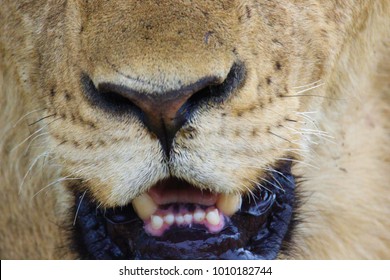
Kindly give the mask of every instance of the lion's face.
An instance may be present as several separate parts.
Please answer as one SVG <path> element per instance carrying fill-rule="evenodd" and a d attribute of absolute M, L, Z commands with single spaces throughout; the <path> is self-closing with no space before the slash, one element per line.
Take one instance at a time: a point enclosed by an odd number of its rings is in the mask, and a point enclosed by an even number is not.
<path fill-rule="evenodd" d="M 44 91 L 42 100 L 46 105 L 48 117 L 44 120 L 49 133 L 50 147 L 63 168 L 63 174 L 69 191 L 76 196 L 72 202 L 76 216 L 78 236 L 90 230 L 86 225 L 90 219 L 108 229 L 110 244 L 122 253 L 103 252 L 101 256 L 90 248 L 96 240 L 81 241 L 88 257 L 214 258 L 253 258 L 276 257 L 288 227 L 294 202 L 294 180 L 290 168 L 291 162 L 299 161 L 315 130 L 315 120 L 311 120 L 305 112 L 319 109 L 325 99 L 311 98 L 309 89 L 319 86 L 327 76 L 324 65 L 328 64 L 337 45 L 332 45 L 322 22 L 324 18 L 314 4 L 308 11 L 304 3 L 295 5 L 279 1 L 115 1 L 69 1 L 59 17 L 54 9 L 47 25 L 47 43 L 44 47 L 40 76 Z M 98 208 L 99 218 L 91 218 Z M 190 245 L 179 247 L 187 239 Z M 217 245 L 211 241 L 217 236 Z M 274 244 L 271 250 L 265 244 Z"/>

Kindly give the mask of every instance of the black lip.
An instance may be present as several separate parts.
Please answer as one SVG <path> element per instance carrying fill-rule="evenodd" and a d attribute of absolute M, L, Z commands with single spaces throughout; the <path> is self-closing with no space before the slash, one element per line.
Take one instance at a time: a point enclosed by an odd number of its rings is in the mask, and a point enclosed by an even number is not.
<path fill-rule="evenodd" d="M 75 216 L 77 210 L 77 217 L 73 233 L 73 240 L 77 251 L 81 259 L 276 259 L 284 239 L 288 231 L 293 212 L 295 181 L 291 171 L 291 164 L 287 164 L 269 174 L 267 180 L 262 182 L 263 188 L 257 190 L 254 194 L 262 198 L 259 202 L 244 200 L 241 210 L 229 219 L 225 228 L 219 234 L 211 234 L 201 227 L 173 227 L 160 237 L 149 236 L 143 229 L 143 222 L 136 215 L 130 205 L 122 208 L 102 210 L 98 209 L 92 199 L 85 193 L 75 193 Z"/>

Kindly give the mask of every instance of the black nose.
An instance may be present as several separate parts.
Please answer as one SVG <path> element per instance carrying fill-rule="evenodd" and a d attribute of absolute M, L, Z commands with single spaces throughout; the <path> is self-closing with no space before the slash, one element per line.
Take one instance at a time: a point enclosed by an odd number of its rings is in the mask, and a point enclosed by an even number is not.
<path fill-rule="evenodd" d="M 210 106 L 224 102 L 229 96 L 243 81 L 245 72 L 242 64 L 234 64 L 226 79 L 222 82 L 220 78 L 214 77 L 205 77 L 192 84 L 183 87 L 177 90 L 160 93 L 143 93 L 124 86 L 110 83 L 100 83 L 96 89 L 91 80 L 85 76 L 82 78 L 86 94 L 92 102 L 105 110 L 115 114 L 122 114 L 129 112 L 137 114 L 146 127 L 157 136 L 167 156 L 168 156 L 175 136 L 177 132 L 190 118 L 193 113 L 201 106 Z"/>

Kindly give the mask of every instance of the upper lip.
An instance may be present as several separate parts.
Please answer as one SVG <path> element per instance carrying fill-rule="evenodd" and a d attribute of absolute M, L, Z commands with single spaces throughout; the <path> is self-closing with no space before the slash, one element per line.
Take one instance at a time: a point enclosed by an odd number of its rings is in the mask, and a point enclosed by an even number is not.
<path fill-rule="evenodd" d="M 193 186 L 187 182 L 174 178 L 170 178 L 170 179 L 158 182 L 157 184 L 148 191 L 148 193 L 154 201 L 159 205 L 174 203 L 194 203 L 202 205 L 209 206 L 214 205 L 217 201 L 218 195 L 208 190 L 202 190 Z"/>

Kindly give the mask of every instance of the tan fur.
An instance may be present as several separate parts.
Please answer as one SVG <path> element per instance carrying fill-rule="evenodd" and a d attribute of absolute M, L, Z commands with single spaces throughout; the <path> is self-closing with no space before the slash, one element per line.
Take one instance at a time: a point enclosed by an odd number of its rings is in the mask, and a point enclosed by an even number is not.
<path fill-rule="evenodd" d="M 74 219 L 66 214 L 71 204 L 64 186 L 80 177 L 101 207 L 124 205 L 169 173 L 216 192 L 246 192 L 275 163 L 288 156 L 296 158 L 293 173 L 302 178 L 297 190 L 300 205 L 296 212 L 299 222 L 292 232 L 290 249 L 279 258 L 334 259 L 371 259 L 390 258 L 390 188 L 389 108 L 390 100 L 390 2 L 386 0 L 356 1 L 283 0 L 269 1 L 130 1 L 126 0 L 100 1 L 59 0 L 53 1 L 19 1 L 3 0 L 0 9 L 0 126 L 1 180 L 0 255 L 1 259 L 62 258 L 75 258 L 66 239 L 68 235 L 66 226 L 71 226 Z M 91 106 L 83 95 L 80 80 L 82 73 L 89 75 L 95 84 L 109 82 L 128 86 L 148 94 L 159 94 L 192 83 L 205 76 L 225 78 L 233 62 L 238 60 L 247 67 L 245 84 L 222 105 L 201 112 L 177 134 L 173 147 L 174 153 L 167 165 L 162 162 L 163 153 L 157 140 L 135 119 L 119 119 Z"/>

